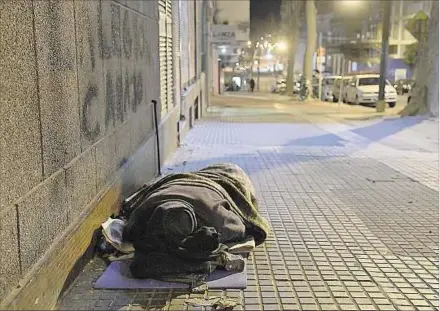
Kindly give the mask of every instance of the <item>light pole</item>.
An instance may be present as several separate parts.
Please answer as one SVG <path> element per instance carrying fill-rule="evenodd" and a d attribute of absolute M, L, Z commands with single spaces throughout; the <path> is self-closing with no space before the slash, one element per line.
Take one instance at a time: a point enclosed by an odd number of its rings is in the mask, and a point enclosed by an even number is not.
<path fill-rule="evenodd" d="M 384 112 L 386 104 L 385 99 L 385 92 L 386 78 L 388 57 L 389 45 L 390 24 L 391 6 L 392 5 L 391 0 L 386 0 L 382 2 L 384 5 L 383 19 L 382 34 L 382 44 L 381 59 L 380 68 L 379 91 L 379 95 L 378 102 L 376 106 L 376 112 Z"/>
<path fill-rule="evenodd" d="M 318 84 L 318 98 L 320 102 L 322 98 L 322 71 L 321 54 L 322 38 L 322 34 L 323 33 L 319 32 L 318 37 L 318 49 L 317 58 L 316 56 L 317 62 L 316 61 L 317 67 L 318 71 L 319 69 Z"/>
<path fill-rule="evenodd" d="M 261 54 L 261 50 L 262 49 L 258 48 L 257 55 L 258 59 L 257 57 L 257 91 L 259 91 L 260 81 L 260 68 Z"/>
<path fill-rule="evenodd" d="M 341 77 L 339 93 L 338 98 L 338 109 L 340 108 L 342 101 L 342 96 L 343 84 L 344 78 L 343 80 L 345 73 L 345 66 L 346 66 L 345 62 L 345 58 L 342 59 Z"/>
<path fill-rule="evenodd" d="M 260 81 L 260 67 L 261 57 L 261 53 L 264 37 L 261 37 L 259 41 L 258 41 L 256 46 L 257 46 L 257 83 L 257 88 L 256 86 L 257 91 L 259 91 Z M 265 43 L 267 46 L 267 41 Z"/>

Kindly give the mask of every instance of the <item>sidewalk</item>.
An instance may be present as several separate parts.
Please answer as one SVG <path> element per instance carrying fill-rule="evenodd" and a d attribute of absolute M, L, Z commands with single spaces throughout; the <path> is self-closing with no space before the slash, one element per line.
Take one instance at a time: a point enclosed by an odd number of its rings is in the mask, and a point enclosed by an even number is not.
<path fill-rule="evenodd" d="M 243 111 L 230 122 L 219 121 L 217 117 L 199 121 L 187 137 L 183 145 L 168 163 L 164 171 L 168 173 L 199 169 L 211 163 L 232 162 L 242 166 L 250 176 L 256 188 L 262 213 L 272 224 L 273 232 L 265 244 L 258 248 L 251 257 L 248 266 L 248 286 L 246 290 L 209 291 L 204 295 L 227 295 L 241 304 L 235 310 L 438 310 L 438 220 L 439 216 L 438 187 L 438 122 L 417 118 L 338 123 L 333 119 L 314 118 L 312 114 L 293 115 L 290 122 L 274 112 L 265 117 L 263 123 L 256 120 L 246 124 L 248 115 Z M 186 310 L 184 300 L 188 295 L 182 292 L 108 291 L 91 289 L 105 267 L 102 262 L 96 261 L 89 264 L 62 301 L 59 309 L 134 310 Z M 217 114 L 225 116 L 224 108 L 217 108 Z M 201 298 L 204 294 L 190 294 Z M 237 105 L 235 113 L 241 112 Z"/>

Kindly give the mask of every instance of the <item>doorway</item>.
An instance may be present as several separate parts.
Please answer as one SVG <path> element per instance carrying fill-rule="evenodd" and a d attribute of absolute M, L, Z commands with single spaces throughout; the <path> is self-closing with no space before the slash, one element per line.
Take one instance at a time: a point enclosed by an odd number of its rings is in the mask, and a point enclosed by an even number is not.
<path fill-rule="evenodd" d="M 198 120 L 199 118 L 199 98 L 197 97 L 194 102 L 194 116 L 195 120 Z"/>

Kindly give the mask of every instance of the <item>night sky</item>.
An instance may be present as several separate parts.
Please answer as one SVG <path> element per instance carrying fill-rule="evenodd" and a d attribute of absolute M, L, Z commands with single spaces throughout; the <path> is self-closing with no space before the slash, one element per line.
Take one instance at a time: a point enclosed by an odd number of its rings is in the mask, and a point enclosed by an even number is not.
<path fill-rule="evenodd" d="M 258 25 L 256 21 L 267 18 L 271 13 L 274 14 L 278 21 L 280 18 L 280 12 L 281 0 L 250 0 L 250 21 L 251 25 L 250 27 L 251 37 L 255 36 L 258 31 Z"/>

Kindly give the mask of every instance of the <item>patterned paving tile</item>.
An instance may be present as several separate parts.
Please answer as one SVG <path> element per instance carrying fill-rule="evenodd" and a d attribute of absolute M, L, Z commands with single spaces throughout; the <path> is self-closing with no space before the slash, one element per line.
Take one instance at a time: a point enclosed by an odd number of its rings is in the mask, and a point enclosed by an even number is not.
<path fill-rule="evenodd" d="M 231 162 L 240 165 L 250 176 L 256 189 L 261 212 L 270 222 L 273 229 L 265 244 L 255 250 L 249 260 L 248 288 L 243 291 L 208 292 L 203 295 L 224 295 L 236 299 L 239 304 L 235 310 L 438 310 L 438 191 L 438 177 L 428 172 L 436 163 L 427 164 L 434 154 L 417 149 L 417 161 L 396 149 L 396 144 L 389 136 L 386 146 L 374 141 L 375 147 L 367 146 L 365 136 L 372 137 L 363 129 L 361 140 L 358 132 L 340 134 L 327 126 L 309 122 L 298 124 L 266 123 L 247 123 L 237 117 L 231 123 L 212 120 L 200 121 L 189 134 L 184 143 L 168 163 L 167 173 L 195 170 L 212 163 Z M 189 293 L 175 292 L 115 291 L 93 290 L 91 286 L 104 269 L 104 264 L 98 260 L 89 264 L 62 301 L 60 309 L 79 309 L 89 307 L 99 310 L 152 310 L 194 310 L 183 302 Z"/>

